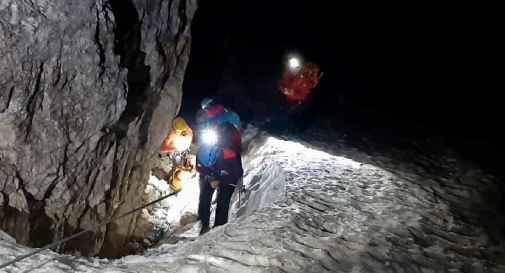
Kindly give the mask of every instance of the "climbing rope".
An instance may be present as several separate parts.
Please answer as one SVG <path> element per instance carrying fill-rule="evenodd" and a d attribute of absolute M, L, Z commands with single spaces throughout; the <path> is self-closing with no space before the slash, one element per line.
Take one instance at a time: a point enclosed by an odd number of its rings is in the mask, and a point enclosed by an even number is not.
<path fill-rule="evenodd" d="M 139 207 L 132 210 L 109 220 L 92 227 L 80 232 L 50 244 L 27 254 L 19 256 L 12 260 L 6 263 L 0 265 L 0 269 L 1 269 L 13 264 L 44 251 L 44 250 L 52 248 L 64 242 L 71 240 L 80 236 L 88 232 L 110 223 L 116 220 L 131 214 L 154 204 L 163 200 L 180 192 L 180 190 L 171 193 Z"/>

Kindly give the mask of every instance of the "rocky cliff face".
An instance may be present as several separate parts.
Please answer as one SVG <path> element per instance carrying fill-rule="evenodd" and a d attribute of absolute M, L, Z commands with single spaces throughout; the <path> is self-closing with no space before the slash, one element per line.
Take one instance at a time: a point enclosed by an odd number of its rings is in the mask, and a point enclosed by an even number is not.
<path fill-rule="evenodd" d="M 0 228 L 15 237 L 19 243 L 35 246 L 40 246 L 90 227 L 132 209 L 140 204 L 153 158 L 173 116 L 178 112 L 182 95 L 181 87 L 189 53 L 191 21 L 196 8 L 196 0 L 58 0 L 48 1 L 0 0 Z M 59 252 L 113 257 L 128 253 L 127 243 L 135 227 L 137 215 L 132 215 L 60 246 Z"/>

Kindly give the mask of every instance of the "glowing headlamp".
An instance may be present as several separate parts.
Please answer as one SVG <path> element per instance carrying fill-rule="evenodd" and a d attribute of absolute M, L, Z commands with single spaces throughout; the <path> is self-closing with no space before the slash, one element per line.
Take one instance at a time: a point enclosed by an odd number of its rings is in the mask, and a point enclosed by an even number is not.
<path fill-rule="evenodd" d="M 206 129 L 203 133 L 202 135 L 202 139 L 204 143 L 210 144 L 214 144 L 216 143 L 218 138 L 216 133 L 214 130 L 210 129 Z"/>
<path fill-rule="evenodd" d="M 295 57 L 291 57 L 288 62 L 290 68 L 292 69 L 296 68 L 300 66 L 300 61 L 299 59 Z"/>

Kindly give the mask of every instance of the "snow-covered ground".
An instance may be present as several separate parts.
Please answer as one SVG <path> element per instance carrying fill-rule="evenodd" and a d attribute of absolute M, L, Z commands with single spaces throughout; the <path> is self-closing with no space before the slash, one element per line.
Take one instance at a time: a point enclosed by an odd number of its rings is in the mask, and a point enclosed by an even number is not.
<path fill-rule="evenodd" d="M 198 200 L 200 192 L 198 178 L 196 174 L 193 178 L 188 176 L 184 181 L 181 191 L 176 194 L 169 197 L 142 210 L 136 226 L 135 235 L 138 238 L 146 238 L 144 241 L 148 240 L 145 246 L 151 246 L 161 241 L 164 237 L 179 233 L 184 229 L 186 225 L 197 221 Z M 156 176 L 151 175 L 144 193 L 143 199 L 146 203 L 151 202 L 161 197 L 173 193 L 167 181 L 158 179 Z"/>
<path fill-rule="evenodd" d="M 495 179 L 476 168 L 448 155 L 429 156 L 414 151 L 392 150 L 377 155 L 348 146 L 341 136 L 324 129 L 313 129 L 296 139 L 286 140 L 276 138 L 254 128 L 248 128 L 244 134 L 244 141 L 248 146 L 243 160 L 246 167 L 244 182 L 246 189 L 240 204 L 235 196 L 232 205 L 234 215 L 229 223 L 193 240 L 180 241 L 176 244 L 166 244 L 150 250 L 141 256 L 128 256 L 117 260 L 79 259 L 52 253 L 48 251 L 5 269 L 6 272 L 322 272 L 505 272 L 505 248 L 503 234 L 503 213 L 497 208 L 487 204 L 488 193 L 496 189 L 494 185 Z M 0 263 L 31 250 L 16 244 L 5 235 L 0 233 Z M 196 226 L 188 232 L 190 236 L 198 230 Z"/>

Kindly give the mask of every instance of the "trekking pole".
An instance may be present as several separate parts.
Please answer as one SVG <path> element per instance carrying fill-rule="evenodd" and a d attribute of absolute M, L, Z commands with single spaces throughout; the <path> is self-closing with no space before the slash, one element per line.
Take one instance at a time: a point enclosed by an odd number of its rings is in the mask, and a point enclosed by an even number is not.
<path fill-rule="evenodd" d="M 243 178 L 241 178 L 237 183 L 237 185 L 229 184 L 229 185 L 233 186 L 237 189 L 238 189 L 239 200 L 238 201 L 238 206 L 239 208 L 241 204 L 241 200 L 242 188 L 243 187 L 242 182 Z"/>
<path fill-rule="evenodd" d="M 324 74 L 324 72 L 321 72 L 321 73 L 317 80 L 314 84 L 314 88 L 313 86 L 314 89 Z"/>
<path fill-rule="evenodd" d="M 242 177 L 239 182 L 240 183 L 239 186 L 239 208 L 241 204 L 242 185 Z"/>

